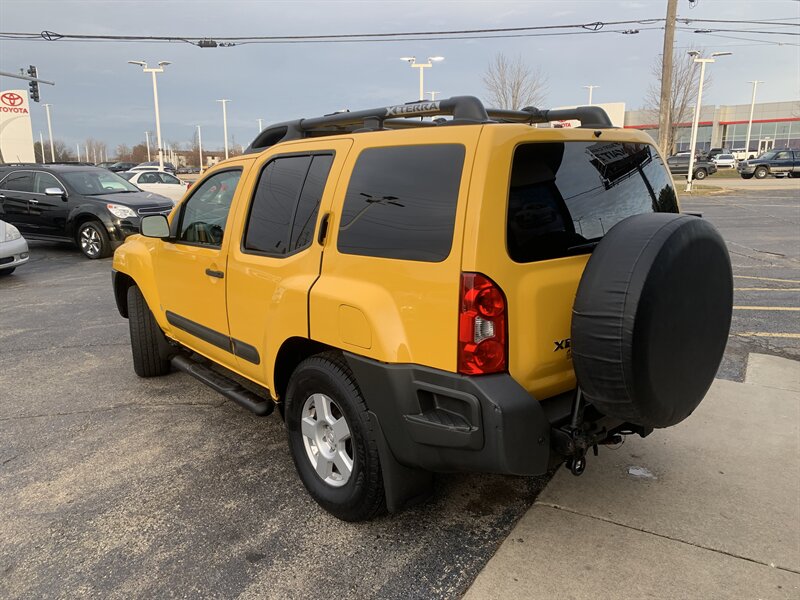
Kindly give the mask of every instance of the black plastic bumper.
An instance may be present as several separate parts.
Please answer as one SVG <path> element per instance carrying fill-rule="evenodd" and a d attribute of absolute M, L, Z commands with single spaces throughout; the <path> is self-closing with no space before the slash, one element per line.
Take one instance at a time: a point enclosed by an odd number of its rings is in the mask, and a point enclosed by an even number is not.
<path fill-rule="evenodd" d="M 468 471 L 526 475 L 544 474 L 548 469 L 550 460 L 550 432 L 552 415 L 548 415 L 542 405 L 526 391 L 508 374 L 469 377 L 415 365 L 390 365 L 345 352 L 349 365 L 358 382 L 369 409 L 374 414 L 389 450 L 399 465 L 438 472 Z M 382 457 L 382 464 L 392 457 Z"/>

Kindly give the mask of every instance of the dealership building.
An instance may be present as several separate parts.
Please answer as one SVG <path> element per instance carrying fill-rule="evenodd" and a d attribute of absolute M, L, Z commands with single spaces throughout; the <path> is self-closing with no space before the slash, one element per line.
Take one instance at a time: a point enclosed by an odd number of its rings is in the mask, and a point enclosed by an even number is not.
<path fill-rule="evenodd" d="M 774 148 L 792 148 L 800 150 L 800 100 L 781 102 L 757 103 L 754 107 L 749 151 L 755 154 Z M 704 150 L 720 147 L 732 150 L 745 148 L 751 104 L 741 104 L 739 105 L 703 106 L 700 114 L 697 141 L 697 149 Z M 624 127 L 647 131 L 654 139 L 658 139 L 658 112 L 651 110 L 625 111 Z M 689 151 L 692 122 L 690 117 L 688 122 L 680 123 L 676 138 L 676 151 Z M 693 117 L 694 107 L 687 111 Z"/>

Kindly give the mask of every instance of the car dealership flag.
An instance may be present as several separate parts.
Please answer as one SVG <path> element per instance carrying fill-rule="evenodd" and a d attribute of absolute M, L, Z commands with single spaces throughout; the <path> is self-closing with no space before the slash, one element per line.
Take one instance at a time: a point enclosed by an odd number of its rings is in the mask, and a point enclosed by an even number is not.
<path fill-rule="evenodd" d="M 7 90 L 0 92 L 0 162 L 4 163 L 21 162 L 35 162 L 32 130 L 27 90 Z"/>

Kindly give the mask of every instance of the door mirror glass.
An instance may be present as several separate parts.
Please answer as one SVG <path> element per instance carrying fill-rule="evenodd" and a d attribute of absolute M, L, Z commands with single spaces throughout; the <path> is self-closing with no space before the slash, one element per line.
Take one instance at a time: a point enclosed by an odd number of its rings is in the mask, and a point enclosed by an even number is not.
<path fill-rule="evenodd" d="M 61 188 L 57 187 L 49 187 L 44 190 L 45 195 L 52 196 L 63 196 L 65 193 Z"/>
<path fill-rule="evenodd" d="M 162 215 L 150 215 L 142 218 L 141 223 L 141 234 L 147 237 L 157 238 L 161 239 L 168 238 L 170 234 L 169 224 L 167 218 Z"/>

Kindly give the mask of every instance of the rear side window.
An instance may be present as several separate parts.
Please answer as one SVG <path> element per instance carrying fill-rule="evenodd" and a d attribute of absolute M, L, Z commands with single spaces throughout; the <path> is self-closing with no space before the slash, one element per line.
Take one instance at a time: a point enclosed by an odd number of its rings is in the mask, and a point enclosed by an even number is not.
<path fill-rule="evenodd" d="M 310 245 L 315 227 L 320 202 L 333 159 L 333 155 L 315 155 L 311 156 L 294 156 L 278 158 L 268 163 L 261 174 L 252 204 L 244 241 L 244 249 L 276 255 L 285 255 Z"/>
<path fill-rule="evenodd" d="M 516 262 L 530 262 L 588 252 L 616 223 L 632 215 L 650 212 L 678 212 L 678 204 L 671 177 L 653 147 L 647 144 L 612 142 L 576 142 L 532 143 L 519 146 L 515 151 L 512 168 L 507 215 L 507 243 L 509 256 Z"/>
<path fill-rule="evenodd" d="M 5 178 L 0 186 L 0 188 L 8 190 L 32 193 L 33 191 L 33 173 L 29 171 L 18 171 L 12 173 Z"/>
<path fill-rule="evenodd" d="M 338 237 L 338 249 L 341 253 L 419 261 L 440 262 L 449 255 L 452 244 L 454 224 L 465 154 L 464 146 L 453 144 L 404 146 L 368 149 L 361 153 L 353 170 L 344 204 Z"/>

